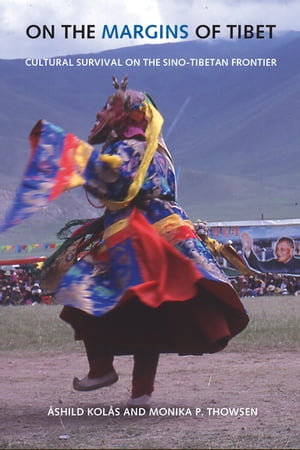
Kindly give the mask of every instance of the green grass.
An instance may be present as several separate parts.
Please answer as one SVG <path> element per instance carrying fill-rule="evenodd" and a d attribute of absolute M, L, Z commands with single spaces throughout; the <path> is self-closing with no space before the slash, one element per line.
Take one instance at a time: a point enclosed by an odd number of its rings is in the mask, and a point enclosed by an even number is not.
<path fill-rule="evenodd" d="M 242 301 L 250 317 L 250 321 L 246 329 L 239 335 L 230 342 L 229 347 L 232 351 L 242 351 L 277 350 L 300 351 L 300 296 L 266 296 L 266 297 L 248 298 L 242 298 Z"/>
<path fill-rule="evenodd" d="M 294 351 L 300 350 L 300 296 L 278 296 L 272 297 L 244 298 L 242 300 L 250 317 L 250 322 L 247 328 L 230 342 L 228 347 L 228 351 L 251 351 L 276 349 Z M 70 326 L 62 321 L 59 316 L 62 307 L 57 305 L 37 305 L 33 307 L 28 306 L 0 307 L 0 351 L 64 351 L 77 348 L 73 339 L 73 332 Z"/>
<path fill-rule="evenodd" d="M 18 351 L 64 351 L 74 347 L 73 333 L 71 327 L 58 317 L 63 306 L 42 304 L 33 306 L 26 305 L 22 306 L 0 307 L 0 351 Z"/>

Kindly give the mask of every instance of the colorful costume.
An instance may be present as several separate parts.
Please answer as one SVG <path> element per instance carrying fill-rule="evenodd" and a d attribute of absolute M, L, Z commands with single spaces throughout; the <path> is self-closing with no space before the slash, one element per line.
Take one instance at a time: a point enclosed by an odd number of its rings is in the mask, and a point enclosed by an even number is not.
<path fill-rule="evenodd" d="M 172 158 L 161 135 L 162 119 L 153 102 L 147 94 L 127 89 L 127 81 L 122 82 L 121 86 L 114 80 L 116 90 L 97 117 L 97 121 L 89 136 L 90 145 L 103 143 L 102 148 L 89 149 L 87 163 L 80 173 L 86 190 L 105 205 L 105 211 L 99 220 L 94 220 L 75 231 L 70 241 L 75 245 L 75 250 L 71 245 L 63 255 L 74 263 L 62 277 L 55 278 L 54 302 L 65 305 L 60 316 L 74 328 L 76 338 L 84 341 L 90 366 L 90 373 L 82 380 L 74 379 L 74 389 L 87 390 L 111 384 L 117 380 L 112 364 L 114 355 L 133 354 L 135 358 L 132 397 L 151 396 L 159 353 L 197 354 L 212 353 L 222 350 L 230 339 L 242 331 L 248 323 L 248 317 L 235 291 L 219 266 L 204 240 L 200 238 L 186 214 L 176 201 L 176 181 Z M 36 140 L 43 139 L 43 145 L 49 145 L 54 135 L 60 140 L 61 132 L 50 124 L 41 134 L 41 126 L 35 132 Z M 57 273 L 57 260 L 46 263 L 44 274 L 44 287 L 51 286 L 51 277 Z"/>

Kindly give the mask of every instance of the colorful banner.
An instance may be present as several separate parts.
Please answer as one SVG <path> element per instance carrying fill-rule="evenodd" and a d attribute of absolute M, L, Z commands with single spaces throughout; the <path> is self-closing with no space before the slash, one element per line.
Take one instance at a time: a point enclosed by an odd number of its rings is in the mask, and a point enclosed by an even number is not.
<path fill-rule="evenodd" d="M 32 130 L 29 137 L 31 148 L 31 153 L 27 167 L 20 186 L 17 192 L 13 203 L 5 218 L 3 223 L 0 227 L 0 232 L 2 232 L 26 219 L 63 193 L 65 191 L 84 184 L 83 173 L 90 155 L 93 149 L 90 145 L 74 136 L 73 134 L 68 134 L 61 128 L 44 120 L 39 120 Z"/>
<path fill-rule="evenodd" d="M 257 272 L 268 273 L 274 273 L 300 276 L 300 219 L 286 219 L 282 220 L 270 220 L 230 222 L 212 222 L 208 224 L 209 228 L 209 236 L 221 242 L 226 242 L 231 241 L 236 251 L 240 254 L 251 269 Z"/>
<path fill-rule="evenodd" d="M 29 252 L 29 253 L 38 248 L 43 249 L 55 249 L 61 246 L 61 242 L 57 243 L 44 243 L 26 244 L 6 245 L 0 245 L 0 252 L 9 252 L 13 251 L 14 253 L 18 253 Z"/>

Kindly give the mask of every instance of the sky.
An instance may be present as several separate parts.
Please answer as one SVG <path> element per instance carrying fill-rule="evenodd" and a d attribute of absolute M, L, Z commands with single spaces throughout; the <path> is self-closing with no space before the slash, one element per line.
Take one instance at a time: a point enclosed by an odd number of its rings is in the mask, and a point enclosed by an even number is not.
<path fill-rule="evenodd" d="M 110 30 L 116 24 L 119 34 L 127 24 L 131 33 L 133 25 L 139 25 L 143 27 L 143 35 L 146 27 L 150 25 L 188 26 L 188 36 L 184 39 L 199 39 L 195 34 L 195 29 L 200 25 L 207 25 L 210 31 L 213 24 L 220 25 L 222 33 L 227 24 L 276 24 L 276 32 L 293 30 L 300 31 L 300 0 L 137 0 L 4 0 L 0 0 L 0 20 L 1 24 L 0 35 L 1 44 L 0 51 L 0 59 L 31 58 L 44 58 L 69 55 L 94 53 L 117 48 L 145 44 L 156 44 L 166 42 L 175 42 L 175 39 L 138 37 L 129 39 L 124 36 L 117 38 L 102 37 L 103 26 L 107 25 Z M 42 31 L 44 26 L 53 31 L 53 37 L 42 38 Z M 73 31 L 81 29 L 83 25 L 85 36 L 82 38 L 79 32 L 74 38 Z M 220 38 L 225 38 L 229 36 L 225 33 L 216 36 Z M 67 30 L 63 25 L 72 25 Z M 90 24 L 90 37 L 87 36 L 88 30 Z"/>

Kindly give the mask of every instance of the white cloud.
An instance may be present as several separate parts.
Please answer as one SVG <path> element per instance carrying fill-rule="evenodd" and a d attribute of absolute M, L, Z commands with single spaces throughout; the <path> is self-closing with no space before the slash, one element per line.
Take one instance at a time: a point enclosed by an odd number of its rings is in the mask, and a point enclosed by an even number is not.
<path fill-rule="evenodd" d="M 100 30 L 106 24 L 110 26 L 117 24 L 121 26 L 138 24 L 144 27 L 151 24 L 188 25 L 190 38 L 195 38 L 194 29 L 198 24 L 276 24 L 276 30 L 299 30 L 300 4 L 299 0 L 181 0 L 142 0 L 138 2 L 134 0 L 67 0 L 63 2 L 59 0 L 10 0 L 0 4 L 1 36 L 1 58 L 47 57 L 61 55 L 96 52 L 108 49 L 147 43 L 159 43 L 163 40 L 145 39 L 101 39 Z M 83 25 L 95 25 L 95 39 L 81 39 L 78 34 L 76 39 L 71 36 L 66 40 L 62 24 Z M 26 29 L 30 24 L 43 25 L 55 25 L 55 39 L 43 38 L 31 39 L 26 36 Z"/>
<path fill-rule="evenodd" d="M 183 7 L 184 3 L 173 0 L 166 0 L 161 3 L 160 9 L 163 20 L 171 22 L 178 19 L 183 20 L 193 26 L 201 23 L 210 24 L 216 23 L 219 24 L 243 24 L 247 23 L 251 24 L 276 24 L 278 29 L 283 30 L 300 30 L 299 16 L 300 12 L 300 4 L 299 0 L 186 0 L 186 7 Z"/>

